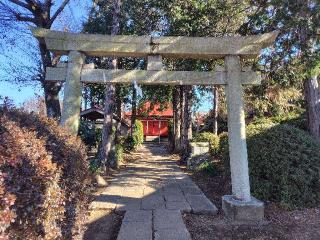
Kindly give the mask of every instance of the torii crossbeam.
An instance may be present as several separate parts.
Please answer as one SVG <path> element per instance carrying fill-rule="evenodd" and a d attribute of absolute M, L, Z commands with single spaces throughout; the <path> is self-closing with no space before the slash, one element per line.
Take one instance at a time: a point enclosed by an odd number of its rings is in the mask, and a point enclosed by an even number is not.
<path fill-rule="evenodd" d="M 272 45 L 278 35 L 277 31 L 265 34 L 252 36 L 235 36 L 214 38 L 210 37 L 161 37 L 139 36 L 112 36 L 93 34 L 83 34 L 62 32 L 36 28 L 31 30 L 35 36 L 44 40 L 49 50 L 58 54 L 68 54 L 68 64 L 61 64 L 56 68 L 47 68 L 46 81 L 66 81 L 61 124 L 76 135 L 78 132 L 81 97 L 81 82 L 90 83 L 104 83 L 108 84 L 119 83 L 130 83 L 134 80 L 141 84 L 192 85 L 208 85 L 221 84 L 226 86 L 226 95 L 227 101 L 229 146 L 232 186 L 232 195 L 223 197 L 223 209 L 226 215 L 236 220 L 261 220 L 263 216 L 263 203 L 250 196 L 250 189 L 245 128 L 245 121 L 242 84 L 260 84 L 260 77 L 250 69 L 243 69 L 241 65 L 241 59 L 252 59 L 257 57 L 262 49 Z M 225 60 L 225 67 L 209 72 L 179 71 L 163 71 L 161 57 L 176 58 L 188 58 L 205 59 L 220 58 Z M 113 70 L 95 69 L 90 65 L 84 65 L 85 56 L 126 57 L 141 57 L 148 58 L 148 70 Z"/>

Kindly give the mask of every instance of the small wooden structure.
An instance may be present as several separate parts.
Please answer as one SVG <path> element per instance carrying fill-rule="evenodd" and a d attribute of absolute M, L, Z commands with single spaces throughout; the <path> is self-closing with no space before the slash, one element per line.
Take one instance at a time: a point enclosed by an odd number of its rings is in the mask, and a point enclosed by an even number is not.
<path fill-rule="evenodd" d="M 82 119 L 89 120 L 93 122 L 97 128 L 102 128 L 103 126 L 104 113 L 103 110 L 97 107 L 91 107 L 80 112 L 80 116 Z M 130 130 L 130 124 L 123 119 L 119 119 L 117 115 L 115 113 L 113 116 L 113 121 L 116 123 L 121 123 L 121 125 L 120 129 L 121 135 L 127 135 Z"/>

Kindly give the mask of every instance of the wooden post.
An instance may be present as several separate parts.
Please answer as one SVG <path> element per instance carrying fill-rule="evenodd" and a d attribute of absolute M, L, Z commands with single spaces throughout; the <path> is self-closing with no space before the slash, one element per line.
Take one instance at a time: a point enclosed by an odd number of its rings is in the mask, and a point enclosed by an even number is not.
<path fill-rule="evenodd" d="M 77 51 L 71 51 L 68 56 L 69 57 L 68 62 L 66 80 L 64 92 L 63 105 L 63 109 L 60 124 L 61 125 L 67 128 L 69 132 L 75 135 L 78 133 L 80 115 L 82 88 L 80 79 L 81 75 L 81 71 L 85 60 L 85 55 Z"/>

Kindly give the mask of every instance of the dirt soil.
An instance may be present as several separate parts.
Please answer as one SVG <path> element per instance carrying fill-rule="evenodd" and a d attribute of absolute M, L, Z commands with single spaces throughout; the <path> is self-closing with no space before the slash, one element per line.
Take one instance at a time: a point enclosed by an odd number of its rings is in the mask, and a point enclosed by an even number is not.
<path fill-rule="evenodd" d="M 96 211 L 91 211 L 89 219 L 87 231 L 85 232 L 84 237 L 85 240 L 116 240 L 121 224 L 123 216 L 123 215 L 116 214 L 115 212 L 108 210 L 94 210 Z"/>
<path fill-rule="evenodd" d="M 229 224 L 225 221 L 221 212 L 221 198 L 222 196 L 231 192 L 231 186 L 230 179 L 227 179 L 220 176 L 211 176 L 201 173 L 192 173 L 184 169 L 198 185 L 206 195 L 220 210 L 219 214 L 217 216 L 186 214 L 184 216 L 185 222 L 193 240 L 197 240 L 246 239 L 254 239 L 258 240 L 273 239 L 308 240 L 320 240 L 320 208 L 304 209 L 302 210 L 288 211 L 273 203 L 266 203 L 265 213 L 266 219 L 266 224 L 262 225 L 247 226 L 245 225 L 233 225 Z"/>
<path fill-rule="evenodd" d="M 118 214 L 113 211 L 105 209 L 95 209 L 90 211 L 90 214 L 88 218 L 87 225 L 86 223 L 87 229 L 84 235 L 84 240 L 116 240 L 123 218 L 123 214 Z M 92 190 L 92 194 L 91 198 L 92 200 L 106 188 L 101 188 L 94 186 Z M 112 179 L 112 175 L 117 171 L 108 171 L 103 177 L 107 182 Z"/>

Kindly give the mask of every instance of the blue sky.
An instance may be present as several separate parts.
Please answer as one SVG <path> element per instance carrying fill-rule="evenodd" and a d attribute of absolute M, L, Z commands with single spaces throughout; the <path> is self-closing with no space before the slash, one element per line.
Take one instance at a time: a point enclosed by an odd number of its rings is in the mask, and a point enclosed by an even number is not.
<path fill-rule="evenodd" d="M 40 85 L 34 84 L 28 82 L 25 84 L 20 84 L 13 82 L 8 82 L 2 80 L 5 78 L 13 78 L 13 74 L 8 73 L 4 70 L 11 61 L 15 64 L 14 70 L 16 75 L 21 75 L 20 72 L 31 70 L 37 63 L 34 57 L 27 57 L 30 55 L 37 55 L 36 51 L 37 47 L 33 38 L 28 31 L 22 34 L 16 31 L 10 31 L 10 33 L 6 33 L 5 39 L 11 41 L 1 41 L 1 35 L 0 38 L 0 62 L 0 96 L 7 96 L 14 101 L 15 104 L 19 106 L 26 100 L 38 95 L 44 95 Z M 67 6 L 63 12 L 61 17 L 56 20 L 53 29 L 61 30 L 66 27 L 73 32 L 77 32 L 81 31 L 82 23 L 87 19 L 90 7 L 92 6 L 92 0 L 71 0 L 71 4 Z M 205 112 L 212 108 L 211 94 L 202 97 L 203 101 L 199 106 L 198 111 Z M 57 6 L 61 3 L 62 0 L 55 1 Z M 26 25 L 20 27 L 24 30 L 28 29 Z M 6 51 L 1 51 L 2 49 L 6 49 Z M 63 20 L 68 18 L 68 21 Z"/>
<path fill-rule="evenodd" d="M 33 49 L 37 47 L 33 38 L 29 33 L 20 34 L 16 31 L 12 31 L 6 34 L 5 41 L 0 41 L 1 46 L 0 46 L 0 96 L 7 96 L 13 100 L 15 104 L 19 106 L 21 104 L 26 100 L 35 96 L 35 94 L 39 95 L 43 95 L 43 92 L 39 84 L 33 84 L 30 82 L 23 84 L 12 82 L 3 81 L 4 77 L 9 78 L 14 77 L 5 71 L 10 58 L 16 63 L 16 67 L 18 70 L 20 66 L 33 68 L 37 64 L 32 57 L 27 57 Z M 92 0 L 79 1 L 81 0 L 71 0 L 71 3 L 66 7 L 61 16 L 57 18 L 53 27 L 55 29 L 59 30 L 65 27 L 69 28 L 71 31 L 76 32 L 81 31 L 82 23 L 87 19 L 89 10 L 92 3 Z M 19 27 L 27 31 L 28 26 L 24 25 Z M 56 6 L 59 6 L 62 0 L 56 0 Z M 67 17 L 68 21 L 63 21 Z M 2 51 L 4 48 L 6 51 Z"/>

